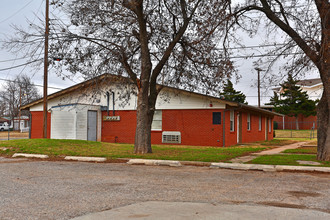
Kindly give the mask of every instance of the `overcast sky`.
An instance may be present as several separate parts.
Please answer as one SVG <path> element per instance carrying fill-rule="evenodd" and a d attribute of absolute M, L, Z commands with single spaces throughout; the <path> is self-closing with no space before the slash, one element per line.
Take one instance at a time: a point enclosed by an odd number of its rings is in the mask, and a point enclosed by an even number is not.
<path fill-rule="evenodd" d="M 13 31 L 12 24 L 19 25 L 24 27 L 28 26 L 26 19 L 37 22 L 36 13 L 39 17 L 44 18 L 45 4 L 45 0 L 1 0 L 2 6 L 0 9 L 0 38 L 2 41 L 5 37 L 5 35 L 11 35 Z M 32 81 L 37 85 L 43 85 L 43 68 L 36 73 L 28 67 L 22 67 L 4 71 L 0 71 L 0 79 L 14 79 L 18 75 L 23 73 L 32 77 Z M 2 69 L 14 66 L 25 63 L 25 60 L 18 60 L 14 61 L 4 62 L 2 61 L 10 60 L 21 57 L 23 55 L 15 55 L 10 53 L 3 49 L 0 49 L 0 69 Z M 54 74 L 50 68 L 49 73 L 49 80 L 48 78 L 49 87 L 65 88 L 74 84 L 74 82 L 67 80 L 63 80 L 59 77 Z M 47 93 L 52 93 L 58 91 L 58 89 L 49 89 Z M 3 84 L 4 80 L 0 80 L 0 83 Z M 38 87 L 41 92 L 43 87 Z"/>
<path fill-rule="evenodd" d="M 0 40 L 4 39 L 5 35 L 10 35 L 13 31 L 11 24 L 27 26 L 26 17 L 33 21 L 37 21 L 35 14 L 43 18 L 45 7 L 45 0 L 1 0 L 2 6 L 0 9 Z M 257 60 L 252 58 L 247 59 L 241 58 L 233 59 L 238 70 L 238 74 L 242 76 L 242 77 L 237 84 L 235 80 L 232 80 L 234 84 L 234 88 L 243 92 L 247 97 L 248 104 L 257 105 L 257 71 L 254 69 L 253 62 Z M 13 79 L 20 74 L 26 74 L 32 77 L 32 81 L 37 85 L 43 85 L 43 68 L 36 73 L 28 67 L 22 67 L 4 71 L 0 71 L 0 86 L 5 82 L 3 79 Z M 0 70 L 18 65 L 23 64 L 25 60 L 14 60 L 20 57 L 20 55 L 14 55 L 0 48 Z M 79 82 L 79 79 L 74 82 L 69 80 L 64 80 L 53 73 L 50 68 L 49 73 L 49 87 L 65 88 Z M 256 46 L 261 42 L 263 38 L 262 34 L 257 34 L 254 38 L 244 37 L 244 43 L 248 46 Z M 236 55 L 240 56 L 253 53 L 257 55 L 262 54 L 262 50 L 258 48 L 251 49 L 242 51 L 243 50 L 235 50 Z M 264 103 L 268 102 L 269 98 L 272 93 L 262 89 L 261 96 L 261 102 Z M 313 71 L 311 73 L 306 75 L 305 78 L 314 78 L 318 77 L 317 72 Z M 54 89 L 48 89 L 50 94 L 59 90 Z M 261 73 L 261 77 L 263 77 L 263 73 Z M 38 88 L 42 91 L 42 87 Z"/>

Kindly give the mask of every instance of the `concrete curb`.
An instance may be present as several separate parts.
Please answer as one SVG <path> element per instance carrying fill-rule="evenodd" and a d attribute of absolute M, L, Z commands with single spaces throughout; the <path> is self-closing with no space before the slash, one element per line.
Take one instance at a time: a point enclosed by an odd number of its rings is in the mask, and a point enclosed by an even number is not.
<path fill-rule="evenodd" d="M 330 173 L 330 167 L 319 167 L 303 166 L 290 166 L 280 165 L 276 165 L 275 167 L 277 171 L 303 171 L 312 172 L 314 171 L 319 172 Z"/>
<path fill-rule="evenodd" d="M 178 161 L 164 160 L 160 160 L 142 159 L 130 159 L 127 163 L 127 164 L 134 165 L 156 165 L 165 166 L 178 167 L 182 166 L 180 162 Z"/>
<path fill-rule="evenodd" d="M 11 157 L 20 157 L 35 158 L 46 159 L 50 157 L 48 155 L 36 154 L 30 154 L 20 153 L 16 153 Z"/>
<path fill-rule="evenodd" d="M 67 156 L 63 159 L 68 160 L 73 160 L 87 162 L 103 162 L 107 160 L 105 157 L 89 157 L 73 156 Z"/>
<path fill-rule="evenodd" d="M 211 162 L 207 162 L 193 161 L 180 161 L 181 165 L 186 166 L 196 166 L 205 167 L 209 167 L 211 166 Z"/>
<path fill-rule="evenodd" d="M 216 163 L 188 161 L 183 161 L 163 160 L 141 159 L 131 159 L 127 158 L 128 161 L 127 164 L 134 165 L 144 165 L 167 166 L 173 167 L 190 166 L 203 166 L 213 168 L 218 168 L 238 170 L 256 170 L 270 172 L 288 171 L 309 172 L 315 172 L 330 173 L 330 167 L 301 166 L 276 165 L 249 164 L 233 163 Z M 68 160 L 73 160 L 85 162 L 105 162 L 107 159 L 104 157 L 91 157 L 71 156 L 67 156 L 63 159 Z M 34 154 L 16 153 L 11 157 L 20 157 L 35 158 L 46 159 L 50 157 L 48 155 Z"/>
<path fill-rule="evenodd" d="M 257 170 L 270 172 L 279 171 L 290 171 L 311 172 L 317 172 L 330 173 L 330 167 L 319 167 L 301 166 L 297 166 L 277 165 L 269 165 L 249 164 L 229 163 L 212 163 L 210 167 L 213 168 L 221 168 L 239 170 Z"/>
<path fill-rule="evenodd" d="M 274 165 L 266 165 L 250 164 L 232 163 L 211 163 L 211 168 L 222 168 L 238 170 L 253 170 L 270 171 L 276 171 L 276 169 Z"/>

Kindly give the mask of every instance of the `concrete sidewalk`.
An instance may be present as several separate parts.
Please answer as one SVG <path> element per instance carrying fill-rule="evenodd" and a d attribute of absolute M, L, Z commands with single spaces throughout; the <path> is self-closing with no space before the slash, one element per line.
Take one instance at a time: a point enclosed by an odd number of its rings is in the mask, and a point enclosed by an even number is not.
<path fill-rule="evenodd" d="M 288 149 L 295 149 L 300 147 L 303 146 L 309 142 L 299 142 L 297 143 L 296 143 L 279 147 L 268 150 L 263 151 L 256 153 L 252 153 L 251 155 L 235 158 L 231 160 L 230 161 L 234 163 L 244 163 L 252 160 L 258 157 L 259 156 L 266 155 L 270 155 L 279 154 L 284 151 Z"/>
<path fill-rule="evenodd" d="M 271 155 L 278 154 L 286 150 L 291 149 L 295 149 L 307 144 L 309 142 L 300 142 L 296 143 L 288 145 L 283 146 L 268 150 L 262 151 L 257 153 L 253 153 L 253 155 L 261 156 L 262 155 Z"/>
<path fill-rule="evenodd" d="M 180 220 L 193 219 L 191 220 L 198 219 L 219 220 L 224 219 L 228 220 L 245 219 L 249 220 L 280 219 L 305 220 L 314 219 L 323 220 L 330 219 L 330 214 L 323 212 L 314 210 L 302 209 L 286 208 L 270 206 L 239 204 L 226 204 L 179 202 L 169 202 L 149 201 L 116 208 L 111 210 L 88 214 L 86 215 L 74 218 L 71 220 L 106 220 L 110 219 L 114 220 L 133 219 L 143 219 L 147 220 L 152 219 L 157 219 L 161 220 L 170 219 Z"/>

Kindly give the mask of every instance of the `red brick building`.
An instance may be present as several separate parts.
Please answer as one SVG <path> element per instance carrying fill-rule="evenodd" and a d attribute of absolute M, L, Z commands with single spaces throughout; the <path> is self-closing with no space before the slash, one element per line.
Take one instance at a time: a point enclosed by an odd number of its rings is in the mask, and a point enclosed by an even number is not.
<path fill-rule="evenodd" d="M 275 116 L 274 118 L 274 122 L 276 125 L 275 129 L 280 129 L 280 130 L 284 129 L 289 130 L 298 130 L 296 129 L 303 130 L 309 130 L 312 128 L 317 129 L 317 116 L 310 116 L 306 117 L 301 114 L 297 116 L 298 124 L 298 129 L 296 123 L 297 125 L 296 118 L 294 117 L 290 117 L 286 115 L 284 116 Z"/>
<path fill-rule="evenodd" d="M 272 112 L 255 107 L 228 101 L 213 97 L 168 87 L 164 87 L 159 95 L 156 105 L 156 110 L 152 126 L 152 144 L 174 144 L 204 146 L 230 146 L 235 144 L 267 140 L 273 139 L 273 119 L 276 114 Z M 48 96 L 48 119 L 47 134 L 48 138 L 61 139 L 76 139 L 123 143 L 134 143 L 136 124 L 136 96 L 131 93 L 124 94 L 123 87 L 133 89 L 133 86 L 126 83 L 109 80 L 113 75 L 106 74 L 93 79 L 76 85 Z M 43 121 L 42 100 L 38 100 L 22 107 L 31 111 L 31 138 L 42 138 L 42 125 Z"/>

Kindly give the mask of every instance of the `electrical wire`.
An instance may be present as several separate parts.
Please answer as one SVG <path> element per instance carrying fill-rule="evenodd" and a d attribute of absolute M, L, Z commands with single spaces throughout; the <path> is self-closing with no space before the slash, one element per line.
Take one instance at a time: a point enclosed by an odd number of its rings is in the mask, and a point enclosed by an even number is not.
<path fill-rule="evenodd" d="M 37 12 L 36 12 L 33 20 L 32 22 L 33 24 L 35 20 L 37 17 L 37 15 L 39 12 L 43 3 L 44 3 L 44 0 L 42 0 L 40 4 Z M 21 75 L 27 66 L 26 64 L 22 69 L 18 75 L 19 76 Z M 31 55 L 31 57 L 33 57 L 37 51 L 36 49 Z M 30 51 L 30 50 L 32 46 L 32 44 L 30 44 L 28 51 Z M 40 55 L 42 52 L 42 50 L 41 50 L 38 57 L 40 57 Z M 33 74 L 32 78 L 34 76 Z"/>
<path fill-rule="evenodd" d="M 37 59 L 39 60 L 34 60 L 26 63 L 14 66 L 8 68 L 0 69 L 0 71 L 4 71 L 16 68 L 24 66 L 32 63 L 37 62 L 43 59 Z"/>
<path fill-rule="evenodd" d="M 21 58 L 17 58 L 5 60 L 0 60 L 0 63 L 5 62 L 9 62 L 19 60 L 25 59 L 28 57 L 19 57 Z"/>
<path fill-rule="evenodd" d="M 0 20 L 0 24 L 10 19 L 16 15 L 21 11 L 26 8 L 29 4 L 33 2 L 35 0 L 32 0 L 29 2 L 13 14 L 1 21 Z"/>
<path fill-rule="evenodd" d="M 17 81 L 11 80 L 0 78 L 0 81 L 12 82 L 16 82 Z M 48 88 L 62 90 L 63 88 L 54 87 L 48 86 Z M 35 86 L 39 87 L 43 87 L 43 85 L 33 84 Z"/>

